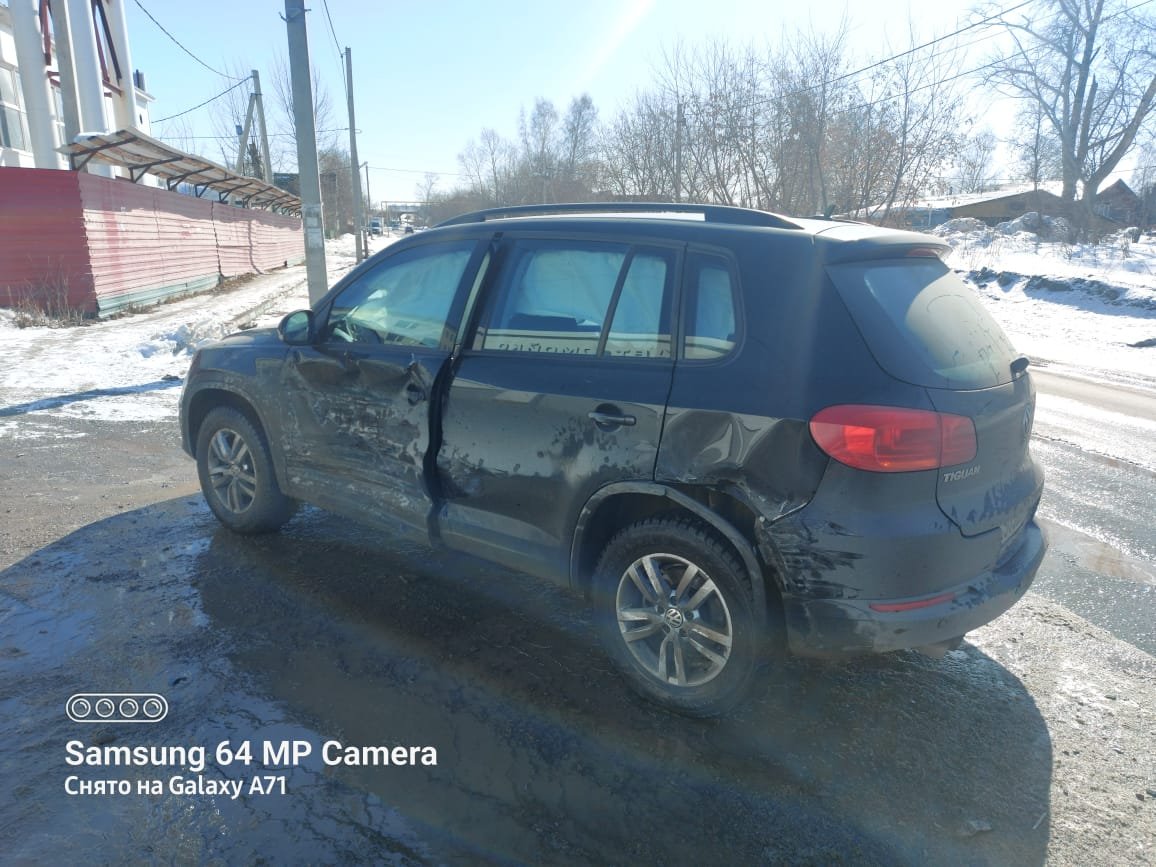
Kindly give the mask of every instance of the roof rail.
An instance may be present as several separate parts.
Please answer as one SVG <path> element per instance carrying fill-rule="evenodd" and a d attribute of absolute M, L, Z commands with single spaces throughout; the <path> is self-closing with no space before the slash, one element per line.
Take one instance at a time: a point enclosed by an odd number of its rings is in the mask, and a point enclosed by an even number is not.
<path fill-rule="evenodd" d="M 494 220 L 530 216 L 585 214 L 635 214 L 660 218 L 662 214 L 682 213 L 700 215 L 705 222 L 791 229 L 802 228 L 784 217 L 768 212 L 745 208 L 719 205 L 655 202 L 586 202 L 576 203 L 527 205 L 494 208 L 467 213 L 439 223 L 438 227 L 478 223 Z"/>

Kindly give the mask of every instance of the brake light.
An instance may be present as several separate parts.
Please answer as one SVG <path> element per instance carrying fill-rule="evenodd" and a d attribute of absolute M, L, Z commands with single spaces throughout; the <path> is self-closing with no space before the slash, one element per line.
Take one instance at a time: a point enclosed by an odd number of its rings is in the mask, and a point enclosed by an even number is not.
<path fill-rule="evenodd" d="M 818 446 L 831 457 L 851 467 L 876 472 L 902 472 L 932 469 L 970 462 L 977 455 L 977 442 L 973 421 L 968 417 L 931 411 L 872 405 L 837 405 L 820 411 L 810 420 L 810 430 Z"/>
<path fill-rule="evenodd" d="M 910 258 L 940 258 L 941 254 L 941 250 L 933 247 L 913 247 L 907 251 L 906 256 Z"/>

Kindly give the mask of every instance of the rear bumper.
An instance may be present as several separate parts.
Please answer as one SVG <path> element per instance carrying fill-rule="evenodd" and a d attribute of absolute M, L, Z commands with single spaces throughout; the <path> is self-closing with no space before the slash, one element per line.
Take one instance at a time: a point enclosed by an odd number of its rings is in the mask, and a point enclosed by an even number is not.
<path fill-rule="evenodd" d="M 953 639 L 990 622 L 1010 608 L 1028 589 L 1041 563 L 1047 548 L 1046 535 L 1032 519 L 1023 529 L 1021 547 L 997 568 L 983 573 L 966 582 L 930 595 L 927 599 L 947 598 L 927 606 L 902 610 L 880 611 L 871 606 L 897 607 L 920 603 L 922 599 L 844 599 L 785 596 L 783 600 L 789 646 L 794 653 L 806 656 L 839 656 L 891 651 L 933 645 Z"/>

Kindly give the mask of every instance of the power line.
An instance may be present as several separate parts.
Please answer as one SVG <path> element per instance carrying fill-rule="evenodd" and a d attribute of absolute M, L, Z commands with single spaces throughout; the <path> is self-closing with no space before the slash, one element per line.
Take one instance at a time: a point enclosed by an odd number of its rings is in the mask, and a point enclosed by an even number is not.
<path fill-rule="evenodd" d="M 327 0 L 323 0 L 323 5 L 328 23 L 329 29 L 339 56 L 342 54 L 341 45 L 336 34 Z"/>
<path fill-rule="evenodd" d="M 786 95 L 791 96 L 802 94 L 859 75 L 955 37 L 970 30 L 986 26 L 992 22 L 1035 2 L 1035 0 L 1025 0 L 1017 5 L 944 35 L 902 52 L 880 60 L 861 68 Z"/>
<path fill-rule="evenodd" d="M 327 0 L 323 0 L 323 6 L 328 23 L 329 30 L 334 42 L 338 57 L 341 71 L 341 78 L 342 84 L 348 100 L 348 85 L 344 60 L 344 54 L 336 34 Z"/>
<path fill-rule="evenodd" d="M 399 173 L 422 174 L 432 174 L 459 177 L 466 176 L 459 172 L 451 172 L 428 170 L 420 170 L 402 169 L 385 167 L 369 165 L 368 168 L 372 170 Z"/>
<path fill-rule="evenodd" d="M 992 21 L 1035 2 L 1035 0 L 1025 0 L 1015 6 L 973 24 L 908 50 L 818 84 L 762 99 L 752 101 L 746 105 L 747 109 L 775 103 L 789 97 L 804 94 L 821 87 L 855 76 L 913 53 L 977 27 L 987 25 Z M 1003 64 L 1017 55 L 1000 58 L 965 71 L 893 95 L 832 110 L 830 114 L 835 115 L 872 107 L 899 99 L 921 91 L 940 86 Z M 1143 0 L 1104 18 L 1103 21 L 1109 21 L 1152 3 L 1156 0 Z M 984 36 L 961 47 L 975 44 L 992 37 Z M 698 107 L 691 105 L 691 110 L 699 114 Z M 1043 51 L 1045 46 L 1036 46 L 1034 50 Z"/>
<path fill-rule="evenodd" d="M 236 141 L 237 136 L 233 135 L 195 135 L 183 136 L 176 135 L 172 136 L 157 136 L 158 139 L 171 141 L 176 139 L 189 140 L 223 140 Z M 296 134 L 292 132 L 272 132 L 267 134 L 270 138 L 277 137 L 292 137 Z M 326 133 L 347 131 L 348 127 L 336 128 L 317 130 L 317 134 Z"/>
<path fill-rule="evenodd" d="M 136 4 L 147 17 L 172 41 L 194 60 L 206 69 L 231 81 L 242 81 L 247 79 L 236 77 L 222 72 L 210 66 L 185 46 L 156 19 L 142 4 L 139 0 L 133 0 Z"/>
<path fill-rule="evenodd" d="M 180 117 L 190 113 L 224 96 L 233 90 L 250 81 L 250 78 L 243 78 L 238 81 L 227 89 L 197 105 L 178 113 L 150 121 L 153 123 L 159 123 Z"/>

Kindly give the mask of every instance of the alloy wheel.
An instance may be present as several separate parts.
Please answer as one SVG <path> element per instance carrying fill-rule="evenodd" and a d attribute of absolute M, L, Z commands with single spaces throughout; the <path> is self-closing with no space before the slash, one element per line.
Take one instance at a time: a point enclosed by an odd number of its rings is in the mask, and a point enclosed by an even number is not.
<path fill-rule="evenodd" d="M 251 506 L 256 495 L 257 481 L 252 454 L 248 445 L 240 434 L 233 430 L 223 428 L 216 431 L 211 438 L 207 458 L 207 465 L 211 486 L 221 504 L 235 514 L 243 513 Z"/>
<path fill-rule="evenodd" d="M 644 556 L 634 561 L 621 576 L 615 599 L 619 632 L 636 663 L 650 676 L 665 684 L 681 687 L 696 687 L 711 681 L 723 671 L 731 655 L 734 633 L 729 607 L 715 582 L 693 562 L 673 554 L 657 553 Z"/>

